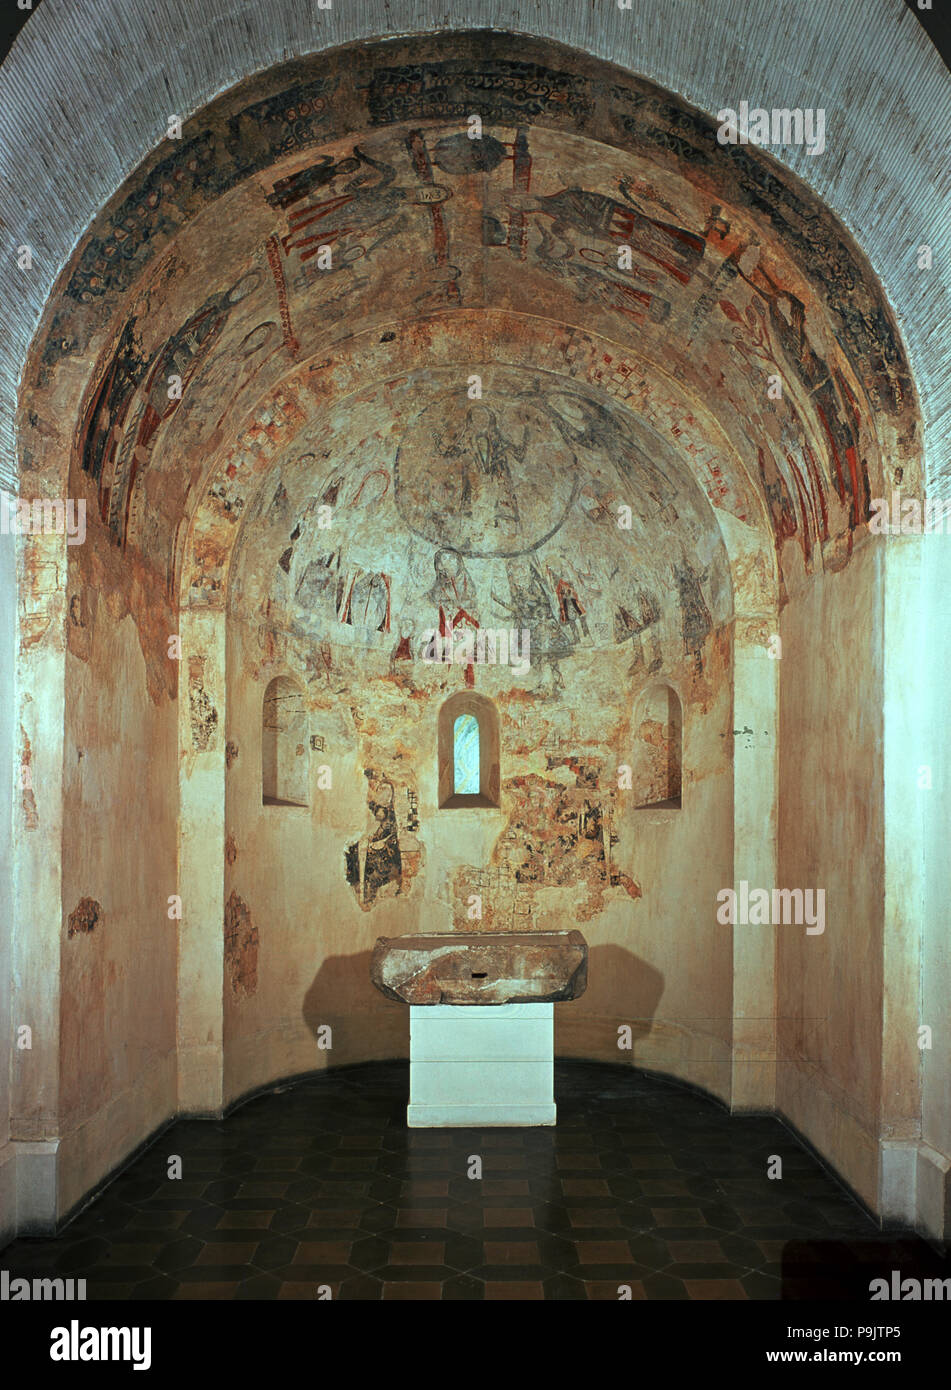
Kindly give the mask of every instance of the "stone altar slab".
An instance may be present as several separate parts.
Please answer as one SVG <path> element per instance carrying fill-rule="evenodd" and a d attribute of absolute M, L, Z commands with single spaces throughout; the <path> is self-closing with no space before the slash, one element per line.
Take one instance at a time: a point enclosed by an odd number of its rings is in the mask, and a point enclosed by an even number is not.
<path fill-rule="evenodd" d="M 498 1006 L 519 1003 L 554 1003 L 578 998 L 587 986 L 587 943 L 578 930 L 558 932 L 496 933 L 434 933 L 377 939 L 370 970 L 372 982 L 385 996 L 415 1005 Z"/>

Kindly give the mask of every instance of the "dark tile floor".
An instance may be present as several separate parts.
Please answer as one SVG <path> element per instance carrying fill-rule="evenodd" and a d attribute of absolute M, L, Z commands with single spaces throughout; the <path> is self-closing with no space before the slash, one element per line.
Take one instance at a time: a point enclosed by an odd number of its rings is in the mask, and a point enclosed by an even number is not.
<path fill-rule="evenodd" d="M 55 1239 L 20 1239 L 0 1253 L 0 1265 L 14 1275 L 86 1277 L 88 1299 L 315 1299 L 320 1284 L 342 1299 L 612 1299 L 627 1285 L 634 1299 L 770 1299 L 811 1297 L 868 1299 L 868 1281 L 891 1271 L 951 1275 L 951 1268 L 919 1240 L 883 1233 L 777 1120 L 734 1116 L 702 1095 L 627 1068 L 581 1062 L 556 1063 L 557 1126 L 552 1129 L 406 1130 L 407 1062 L 347 1067 L 251 1100 L 222 1122 L 180 1121 L 170 1128 Z M 183 1178 L 168 1179 L 168 1157 L 182 1156 Z M 767 1178 L 767 1160 L 782 1157 L 782 1180 Z M 472 1154 L 482 1157 L 482 1180 L 467 1177 Z"/>

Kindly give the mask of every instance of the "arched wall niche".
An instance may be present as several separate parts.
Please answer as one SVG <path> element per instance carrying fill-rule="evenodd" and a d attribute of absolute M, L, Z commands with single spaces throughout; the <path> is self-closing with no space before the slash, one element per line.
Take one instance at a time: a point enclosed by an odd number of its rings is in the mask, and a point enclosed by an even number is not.
<path fill-rule="evenodd" d="M 254 576 L 258 586 L 278 560 L 274 578 L 292 594 L 303 580 L 310 587 L 311 560 L 307 549 L 320 535 L 311 501 L 322 497 L 323 478 L 319 469 L 308 488 L 305 481 L 317 458 L 329 454 L 324 467 L 342 480 L 337 500 L 345 518 L 360 492 L 360 477 L 355 473 L 352 486 L 348 480 L 350 466 L 330 432 L 316 448 L 308 431 L 321 430 L 321 417 L 339 411 L 344 420 L 351 409 L 367 408 L 374 391 L 370 366 L 377 354 L 386 351 L 392 368 L 412 373 L 415 355 L 422 353 L 429 364 L 454 366 L 453 325 L 436 319 L 413 339 L 403 329 L 394 325 L 393 338 L 382 347 L 365 335 L 348 342 L 335 363 L 335 382 L 348 386 L 348 361 L 360 362 L 363 376 L 359 389 L 343 397 L 339 405 L 323 393 L 316 399 L 316 411 L 301 410 L 306 394 L 298 395 L 299 406 L 282 432 L 280 454 L 265 442 L 267 435 L 249 420 L 241 435 L 252 447 L 225 451 L 183 543 L 182 596 L 220 630 L 238 620 L 240 629 L 232 626 L 226 643 L 232 672 L 248 657 L 239 657 L 241 650 L 267 654 L 263 664 L 256 654 L 253 668 L 259 680 L 290 662 L 292 669 L 305 671 L 320 705 L 327 702 L 330 688 L 338 692 L 333 701 L 345 710 L 351 698 L 343 691 L 353 666 L 344 649 L 335 648 L 333 632 L 342 632 L 330 608 L 311 638 L 281 617 L 276 627 L 258 629 L 248 599 L 247 575 Z M 409 839 L 422 838 L 434 862 L 446 863 L 445 882 L 458 884 L 448 904 L 436 897 L 427 872 L 423 901 L 415 899 L 416 885 L 380 906 L 365 905 L 377 920 L 384 910 L 391 925 L 372 927 L 395 934 L 406 930 L 465 925 L 465 905 L 474 892 L 486 905 L 482 927 L 501 930 L 506 924 L 523 926 L 552 920 L 533 916 L 527 894 L 507 917 L 499 915 L 496 890 L 488 891 L 481 877 L 460 878 L 468 859 L 487 865 L 484 875 L 488 884 L 503 883 L 516 872 L 516 865 L 501 867 L 506 856 L 519 854 L 518 835 L 509 830 L 505 848 L 498 851 L 500 868 L 492 866 L 493 846 L 499 838 L 496 816 L 482 817 L 487 833 L 480 850 L 469 849 L 454 828 L 456 816 L 437 810 L 450 785 L 444 760 L 442 764 L 443 795 L 439 795 L 437 768 L 432 762 L 417 782 L 421 836 L 411 830 Z M 717 636 L 714 666 L 728 679 L 735 611 L 744 614 L 740 643 L 764 642 L 773 622 L 769 615 L 769 577 L 775 574 L 775 551 L 769 541 L 764 508 L 757 513 L 755 489 L 749 484 L 750 512 L 744 522 L 699 496 L 714 542 L 711 555 L 722 546 L 724 565 L 720 572 L 729 596 L 718 616 L 726 620 Z M 501 766 L 497 799 L 503 823 L 516 821 L 524 813 L 518 808 L 528 794 L 530 805 L 535 779 L 553 775 L 564 783 L 567 799 L 562 807 L 553 801 L 546 831 L 553 831 L 556 813 L 571 827 L 577 817 L 592 823 L 584 804 L 592 802 L 593 789 L 586 783 L 590 773 L 582 750 L 574 746 L 582 761 L 571 756 L 573 745 L 561 734 L 551 739 L 551 752 L 526 762 L 526 754 L 531 745 L 510 721 L 519 716 L 520 703 L 509 704 L 510 697 L 497 668 L 475 666 L 475 679 L 495 703 L 495 689 L 505 698 L 507 726 L 516 734 L 518 753 L 511 767 Z M 355 762 L 352 751 L 367 739 L 358 726 L 342 715 L 335 736 L 321 756 L 333 760 L 335 783 L 334 807 L 340 808 L 341 798 L 351 805 L 352 836 L 358 836 L 366 819 L 366 770 L 380 768 L 380 752 L 395 741 L 383 732 L 394 724 L 378 718 L 379 733 L 369 739 L 370 751 Z M 693 1054 L 685 1032 L 675 1023 L 672 1034 L 658 1028 L 653 1045 L 659 1056 L 669 1056 L 672 1048 L 686 1054 L 680 1064 L 686 1076 L 724 1096 L 729 1093 L 729 1082 L 723 1062 L 710 1062 L 710 1054 L 721 1056 L 727 1037 L 702 1041 Z M 226 1069 L 234 1076 L 233 1086 L 246 1085 L 250 1077 L 262 1084 L 267 1074 L 261 1069 L 267 1057 L 260 1028 L 255 1030 L 255 1049 L 248 1051 L 245 1035 L 252 1002 L 235 1007 Z M 730 878 L 732 840 L 729 834 L 732 774 L 728 761 L 723 761 L 716 780 L 709 777 L 709 764 L 702 773 L 703 789 L 694 814 L 702 818 L 706 798 L 708 813 L 724 832 L 719 876 Z M 363 681 L 393 691 L 393 679 L 402 668 L 391 660 L 404 640 L 396 626 L 388 636 L 376 630 L 381 625 L 374 619 L 368 629 Z M 624 630 L 624 660 L 617 683 L 609 687 L 612 699 L 621 697 L 624 670 L 632 664 L 640 670 L 656 660 L 658 651 L 646 630 L 639 630 L 643 615 L 635 600 L 632 604 L 634 624 Z M 431 740 L 420 745 L 424 768 L 439 743 L 440 710 L 462 708 L 474 692 L 458 691 L 448 708 L 443 701 L 453 696 L 452 684 L 463 680 L 464 669 L 457 665 L 444 667 L 425 665 L 423 671 L 446 673 L 442 699 L 434 689 L 427 698 L 434 703 Z M 511 355 L 507 344 L 516 332 L 531 343 L 544 341 L 542 326 L 520 323 L 514 331 L 511 318 L 496 316 L 491 330 L 503 361 Z M 709 699 L 702 693 L 706 677 L 699 675 L 693 654 L 686 653 L 679 619 L 673 645 L 665 641 L 663 649 L 673 668 L 682 660 L 690 670 L 693 698 Z M 576 1041 L 562 1042 L 575 1055 L 599 1051 L 597 1036 L 601 1023 L 589 1022 L 576 1029 Z M 690 435 L 709 419 L 698 405 L 677 418 L 676 429 Z M 286 539 L 281 545 L 276 534 L 268 547 L 261 548 L 273 516 L 286 518 Z M 546 709 L 551 690 L 542 698 L 537 695 L 527 709 L 536 708 L 546 725 L 558 711 Z M 637 883 L 623 869 L 606 871 L 602 882 L 609 883 L 612 875 L 630 885 L 624 892 L 637 893 Z M 727 747 L 728 709 L 718 704 L 716 718 L 723 723 L 724 739 L 718 743 L 721 759 Z M 410 628 L 421 640 L 426 625 L 433 624 L 437 612 L 427 621 L 422 611 L 414 614 L 415 624 Z M 651 435 L 654 458 L 664 457 L 671 444 Z M 426 706 L 419 704 L 421 689 L 405 717 L 414 724 Z M 394 523 L 376 502 L 377 524 L 385 533 Z M 340 848 L 332 846 L 321 858 L 331 872 Z M 715 946 L 727 962 L 729 958 L 729 941 L 720 933 Z M 281 461 L 299 456 L 310 461 L 287 471 Z M 397 738 L 404 764 L 412 741 L 405 736 Z M 259 408 L 261 421 L 274 413 L 275 405 L 264 401 Z M 291 557 L 283 551 L 299 528 L 298 519 L 304 518 Z M 352 529 L 335 533 L 334 553 L 347 534 L 360 539 Z M 287 1073 L 288 1063 L 275 1060 L 270 1067 L 274 1074 Z M 459 583 L 459 566 L 443 566 L 453 583 Z M 331 587 L 342 581 L 340 596 L 352 593 L 351 583 L 342 576 Z M 569 382 L 551 378 L 552 389 L 575 389 Z M 602 779 L 614 781 L 613 763 L 603 765 Z M 384 1038 L 379 1025 L 367 1023 L 368 1036 Z M 399 611 L 400 588 L 393 585 L 394 620 Z M 564 617 L 568 625 L 580 622 L 566 603 Z M 348 770 L 338 776 L 340 751 L 344 750 Z M 459 324 L 475 324 L 476 315 L 462 315 Z M 315 714 L 314 728 L 325 726 L 326 716 Z M 443 714 L 444 738 L 448 735 L 452 720 Z M 653 430 L 664 417 L 651 411 Z M 262 958 L 262 987 L 266 983 L 267 967 Z M 674 574 L 670 575 L 670 591 L 678 592 Z M 272 602 L 268 611 L 275 620 L 279 611 Z M 391 775 L 399 782 L 399 769 L 391 764 Z M 363 545 L 360 553 L 367 557 L 375 551 Z M 240 714 L 236 711 L 232 717 L 238 720 L 237 734 L 240 741 Z M 426 791 L 426 776 L 432 777 L 432 791 Z M 397 810 L 402 812 L 402 792 L 397 798 Z M 718 976 L 722 980 L 726 966 L 722 960 Z M 374 536 L 373 526 L 368 524 L 367 538 Z M 556 595 L 551 612 L 559 613 Z M 521 786 L 505 781 L 514 775 Z M 722 458 L 731 446 L 724 440 Z M 625 812 L 619 803 L 616 813 L 621 818 Z M 260 439 L 264 447 L 260 454 L 255 441 Z M 556 863 L 554 886 L 561 871 Z M 346 603 L 338 605 L 337 612 L 346 611 Z M 741 707 L 746 697 L 741 690 L 739 701 Z M 462 920 L 455 921 L 462 903 Z M 586 378 L 579 372 L 578 388 Z M 711 431 L 716 434 L 715 422 L 709 421 Z M 425 589 L 431 581 L 426 578 L 420 588 Z M 333 1062 L 333 1055 L 318 1060 Z M 660 858 L 668 851 L 661 845 Z M 263 588 L 259 596 L 266 606 Z"/>
<path fill-rule="evenodd" d="M 426 630 L 437 627 L 438 596 L 404 610 L 407 585 L 419 601 L 436 585 L 448 585 L 458 601 L 443 609 L 451 618 L 462 607 L 467 573 L 485 599 L 504 590 L 507 561 L 448 563 L 435 567 L 425 544 L 404 575 L 405 525 L 386 479 L 364 477 L 387 461 L 347 442 L 347 421 L 363 412 L 382 438 L 400 440 L 389 422 L 402 401 L 387 383 L 402 380 L 413 411 L 427 410 L 432 391 L 443 396 L 442 372 L 464 381 L 468 364 L 458 361 L 458 335 L 487 331 L 507 374 L 544 351 L 545 325 L 509 315 L 491 314 L 486 326 L 478 313 L 461 311 L 457 318 L 424 320 L 414 331 L 396 323 L 382 335 L 360 334 L 342 344 L 330 374 L 324 361 L 305 362 L 280 396 L 264 399 L 241 428 L 239 444 L 223 450 L 207 480 L 207 490 L 182 539 L 182 601 L 217 632 L 212 645 L 228 650 L 228 725 L 239 746 L 247 737 L 248 705 L 239 673 L 243 667 L 263 689 L 270 676 L 286 669 L 300 672 L 314 701 L 313 729 L 328 734 L 320 760 L 333 764 L 334 796 L 324 802 L 335 833 L 320 825 L 320 850 L 307 856 L 307 901 L 317 901 L 317 872 L 342 880 L 340 844 L 362 841 L 379 799 L 371 795 L 367 772 L 382 773 L 394 782 L 399 823 L 403 887 L 390 898 L 364 896 L 356 906 L 369 914 L 366 925 L 351 923 L 352 903 L 332 895 L 333 910 L 321 916 L 322 934 L 339 918 L 326 947 L 342 960 L 363 939 L 355 934 L 464 927 L 467 898 L 482 891 L 486 929 L 553 920 L 532 915 L 530 891 L 502 912 L 497 890 L 486 891 L 478 875 L 503 886 L 514 877 L 522 850 L 510 825 L 499 847 L 499 814 L 467 817 L 486 838 L 476 849 L 458 835 L 458 816 L 438 813 L 435 753 L 438 743 L 438 708 L 465 676 L 465 666 L 407 662 L 407 656 L 422 657 Z M 721 684 L 728 677 L 734 611 L 745 614 L 741 642 L 762 642 L 771 625 L 768 597 L 776 565 L 765 513 L 751 480 L 738 487 L 730 505 L 747 513 L 743 520 L 709 500 L 717 485 L 712 475 L 688 484 L 684 465 L 698 457 L 702 437 L 718 439 L 719 466 L 723 468 L 732 446 L 700 403 L 681 401 L 676 412 L 662 406 L 656 378 L 652 399 L 639 418 L 640 448 L 684 481 L 679 526 L 684 526 L 694 504 L 703 526 L 684 541 L 691 571 L 711 564 L 720 596 L 715 607 L 716 637 L 701 641 L 707 673 L 699 672 L 692 649 L 697 638 L 687 623 L 688 655 L 680 605 L 658 648 L 644 625 L 651 614 L 638 603 L 636 582 L 621 627 L 608 626 L 605 671 L 616 671 L 616 678 L 602 677 L 609 708 L 621 700 L 629 666 L 642 671 L 663 652 L 670 667 L 689 666 L 692 698 L 707 702 L 715 684 L 716 720 L 724 729 L 713 815 L 723 832 L 718 875 L 729 878 L 730 770 L 726 757 L 729 714 Z M 615 781 L 615 749 L 585 748 L 569 733 L 550 678 L 537 693 L 511 690 L 502 668 L 477 662 L 473 673 L 479 691 L 497 703 L 515 756 L 503 765 L 499 798 L 502 827 L 527 815 L 551 831 L 556 813 L 565 816 L 572 836 L 575 815 L 592 821 L 583 804 L 591 799 L 589 759 L 600 758 L 602 787 Z M 272 1073 L 285 1075 L 294 1063 L 277 1055 L 277 1041 L 289 1038 L 292 1022 L 279 1020 L 282 1002 L 273 996 L 271 1005 L 248 1000 L 231 1007 L 226 1068 L 233 1078 L 226 1093 Z M 598 397 L 594 364 L 617 350 L 606 340 L 594 340 L 570 377 L 535 370 L 524 385 L 535 395 L 538 383 L 569 401 L 603 400 L 602 408 L 635 419 L 647 366 L 631 358 L 630 391 Z M 270 831 L 244 814 L 246 776 L 240 759 L 227 781 L 239 856 L 229 875 L 244 896 L 250 861 L 260 857 Z M 541 636 L 533 632 L 531 667 L 546 670 L 547 631 L 573 633 L 577 643 L 604 645 L 588 595 L 581 593 L 588 638 L 563 585 L 551 593 L 551 615 Z M 370 594 L 367 583 L 353 585 L 360 566 L 369 574 L 391 569 L 385 557 L 394 544 L 390 632 L 384 631 L 386 610 L 378 607 L 357 627 L 355 594 Z M 693 1080 L 710 1082 L 721 1095 L 729 1088 L 720 1063 L 715 1070 L 688 1057 L 684 1063 Z M 591 867 L 593 905 L 603 882 L 616 897 L 615 871 L 603 861 L 600 873 Z M 321 532 L 318 509 L 331 485 L 336 495 L 333 529 Z M 575 444 L 580 468 L 614 466 L 597 449 L 586 451 Z M 358 1036 L 381 1040 L 386 1035 L 375 1020 L 359 1035 L 341 1018 L 352 1044 Z M 594 528 L 583 509 L 598 512 L 593 498 L 578 494 L 579 524 Z M 367 691 L 374 687 L 388 702 L 367 719 Z M 533 749 L 538 737 L 518 730 L 525 717 L 533 730 L 551 729 L 543 738 L 550 750 Z M 406 873 L 416 862 L 421 843 L 430 867 L 410 881 Z M 269 987 L 271 968 L 263 952 L 258 977 L 259 995 Z M 635 536 L 651 539 L 643 521 L 634 518 L 635 532 L 617 531 L 633 545 Z M 419 801 L 419 830 L 410 827 L 408 791 Z M 680 590 L 673 570 L 663 578 L 668 603 Z M 590 1031 L 572 1046 L 577 1056 L 598 1043 Z M 556 479 L 545 470 L 543 489 L 554 505 Z M 276 1030 L 273 1062 L 262 1040 L 268 1027 Z M 697 447 L 681 462 L 675 455 L 677 439 Z M 478 565 L 499 564 L 500 574 L 479 579 Z M 553 868 L 553 889 L 568 872 L 568 861 Z M 552 801 L 542 817 L 533 807 L 539 795 Z M 728 958 L 730 945 L 721 932 L 714 946 Z M 677 401 L 678 384 L 664 377 L 663 388 Z M 420 772 L 408 786 L 406 777 L 418 755 Z M 489 399 L 500 383 L 485 375 Z M 683 598 L 696 616 L 689 596 L 698 597 L 690 583 Z M 617 865 L 634 894 L 635 877 Z M 683 555 L 676 546 L 669 557 L 682 567 Z M 535 686 L 534 670 L 517 684 Z M 324 563 L 342 550 L 342 565 Z M 695 539 L 702 540 L 703 560 L 694 552 Z M 704 768 L 704 797 L 713 785 Z M 288 850 L 275 843 L 272 860 Z M 210 995 L 200 1009 L 218 1007 Z M 259 1027 L 254 1021 L 257 1008 L 264 1009 Z M 705 1057 L 714 1047 L 705 1042 L 700 1050 Z M 279 433 L 266 425 L 279 417 Z M 420 358 L 432 377 L 420 374 Z M 213 932 L 213 915 L 202 930 Z"/>
<path fill-rule="evenodd" d="M 679 695 L 672 685 L 659 680 L 641 691 L 635 699 L 632 725 L 633 753 L 632 779 L 636 809 L 662 809 L 677 810 L 681 809 L 684 774 L 683 706 Z"/>
<path fill-rule="evenodd" d="M 440 707 L 438 717 L 438 804 L 441 809 L 469 807 L 498 808 L 500 788 L 500 748 L 498 711 L 492 701 L 474 692 L 462 691 L 451 695 Z M 456 734 L 457 720 L 468 715 L 476 721 L 479 756 L 478 791 L 473 793 L 456 791 Z"/>
<path fill-rule="evenodd" d="M 262 702 L 261 754 L 262 766 L 262 802 L 266 805 L 284 805 L 307 806 L 309 799 L 307 721 L 304 689 L 298 680 L 288 675 L 276 675 L 268 682 Z"/>
<path fill-rule="evenodd" d="M 343 975 L 380 932 L 560 929 L 564 922 L 602 924 L 624 959 L 634 953 L 671 981 L 659 1023 L 638 1056 L 729 1096 L 731 940 L 704 928 L 693 940 L 695 959 L 716 959 L 707 996 L 720 1002 L 714 1037 L 695 1034 L 672 959 L 676 930 L 690 915 L 682 884 L 657 897 L 672 841 L 632 850 L 631 796 L 617 789 L 618 748 L 631 716 L 630 691 L 659 659 L 666 677 L 682 671 L 698 745 L 698 795 L 681 835 L 707 844 L 707 892 L 733 876 L 731 730 L 733 646 L 766 641 L 776 556 L 753 480 L 739 482 L 726 505 L 713 475 L 697 464 L 703 432 L 717 441 L 718 467 L 732 469 L 732 445 L 700 403 L 681 399 L 677 382 L 654 373 L 650 401 L 639 411 L 648 366 L 624 355 L 627 391 L 598 388 L 595 365 L 618 351 L 608 340 L 576 341 L 573 372 L 539 370 L 548 330 L 523 316 L 463 311 L 348 339 L 332 363 L 305 361 L 280 397 L 263 400 L 216 463 L 183 547 L 182 596 L 228 633 L 229 726 L 240 744 L 247 721 L 247 677 L 260 684 L 285 667 L 300 672 L 313 700 L 313 728 L 328 736 L 320 759 L 333 766 L 334 793 L 300 873 L 286 874 L 269 926 L 286 943 L 279 971 L 285 981 L 324 951 Z M 496 358 L 483 373 L 483 401 L 511 437 L 505 402 L 515 399 L 531 425 L 532 451 L 507 461 L 520 490 L 528 477 L 562 531 L 532 515 L 529 556 L 486 556 L 449 510 L 434 530 L 427 509 L 435 489 L 454 481 L 458 462 L 431 453 L 419 428 L 468 376 L 459 337 L 491 338 Z M 257 998 L 232 1004 L 226 996 L 228 1091 L 290 1071 L 307 1050 L 277 988 L 262 936 Z M 498 807 L 457 814 L 445 759 L 439 781 L 440 711 L 447 745 L 454 715 L 473 696 L 491 701 L 500 715 Z M 532 639 L 529 671 L 475 658 L 443 663 L 426 654 L 427 636 L 449 621 L 486 623 L 520 583 Z M 326 994 L 329 963 L 318 969 L 308 1005 L 346 1038 L 348 1051 L 373 1042 L 400 1055 L 401 1039 L 361 993 L 363 978 Z M 646 490 L 626 531 L 596 501 L 625 439 L 633 478 L 656 486 L 662 469 L 679 488 L 661 544 Z M 605 969 L 584 1016 L 566 1020 L 558 1045 L 569 1055 L 603 1055 L 609 1020 L 629 975 Z M 240 761 L 229 784 L 239 856 L 231 874 L 243 895 L 254 863 L 278 864 L 289 851 L 244 814 Z M 564 423 L 574 462 L 536 412 L 549 393 L 573 413 Z M 562 533 L 589 574 L 587 586 L 560 568 Z M 293 947 L 316 901 L 323 902 L 319 935 Z M 453 451 L 463 450 L 449 407 L 435 429 Z M 618 562 L 607 563 L 600 604 L 594 547 Z M 318 507 L 333 496 L 334 527 L 321 531 Z M 362 870 L 344 882 L 341 844 Z M 363 1026 L 339 1011 L 346 996 Z M 401 478 L 379 476 L 396 458 Z M 359 440 L 349 438 L 354 418 L 362 420 Z"/>

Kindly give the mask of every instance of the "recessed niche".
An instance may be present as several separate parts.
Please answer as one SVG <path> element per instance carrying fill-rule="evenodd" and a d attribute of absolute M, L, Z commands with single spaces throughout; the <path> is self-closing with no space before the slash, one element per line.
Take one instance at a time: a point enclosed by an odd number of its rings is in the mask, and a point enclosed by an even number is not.
<path fill-rule="evenodd" d="M 678 809 L 682 807 L 683 724 L 681 702 L 675 690 L 667 684 L 656 683 L 641 693 L 636 704 L 633 724 L 632 775 L 632 790 L 636 809 Z"/>
<path fill-rule="evenodd" d="M 500 780 L 499 757 L 499 726 L 497 710 L 491 700 L 467 690 L 451 696 L 440 709 L 438 724 L 438 803 L 440 808 L 475 807 L 498 807 Z"/>
<path fill-rule="evenodd" d="M 263 805 L 308 806 L 308 764 L 306 714 L 303 689 L 289 676 L 278 676 L 270 681 L 265 692 L 262 710 L 262 801 Z"/>

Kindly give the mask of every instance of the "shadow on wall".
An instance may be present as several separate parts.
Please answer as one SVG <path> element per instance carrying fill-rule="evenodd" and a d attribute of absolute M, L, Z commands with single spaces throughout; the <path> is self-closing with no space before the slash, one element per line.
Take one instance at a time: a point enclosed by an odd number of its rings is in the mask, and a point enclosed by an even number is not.
<path fill-rule="evenodd" d="M 368 950 L 353 955 L 328 957 L 321 965 L 304 997 L 301 1015 L 309 1031 L 320 1045 L 320 1029 L 329 1025 L 332 1030 L 332 1049 L 327 1060 L 329 1065 L 345 1065 L 351 1062 L 384 1057 L 407 1057 L 409 1053 L 409 1010 L 407 1006 L 387 999 L 376 990 L 369 979 L 372 951 Z"/>
<path fill-rule="evenodd" d="M 588 987 L 578 1000 L 556 1006 L 556 1055 L 578 1056 L 577 1049 L 569 1044 L 563 1049 L 559 1044 L 558 1033 L 577 1036 L 587 1052 L 602 1059 L 616 1049 L 618 1062 L 636 1062 L 637 1043 L 650 1034 L 655 1013 L 664 990 L 664 977 L 657 969 L 631 952 L 617 945 L 601 945 L 590 948 L 588 963 Z M 622 1025 L 631 1028 L 630 1050 L 617 1049 L 618 1030 Z M 599 1032 L 593 1049 L 592 1031 Z"/>
<path fill-rule="evenodd" d="M 590 948 L 587 991 L 580 999 L 555 1006 L 556 1055 L 613 1057 L 622 1063 L 636 1062 L 637 1043 L 650 1034 L 665 982 L 661 973 L 641 958 L 614 944 Z M 333 1043 L 328 1065 L 342 1065 L 369 1058 L 409 1056 L 409 1006 L 383 997 L 370 982 L 371 949 L 353 955 L 331 957 L 323 962 L 304 998 L 302 1016 L 312 1036 L 319 1044 L 321 1027 L 331 1026 Z M 617 1050 L 618 1027 L 631 1028 L 631 1050 Z M 559 1045 L 559 1031 L 566 1046 Z"/>

